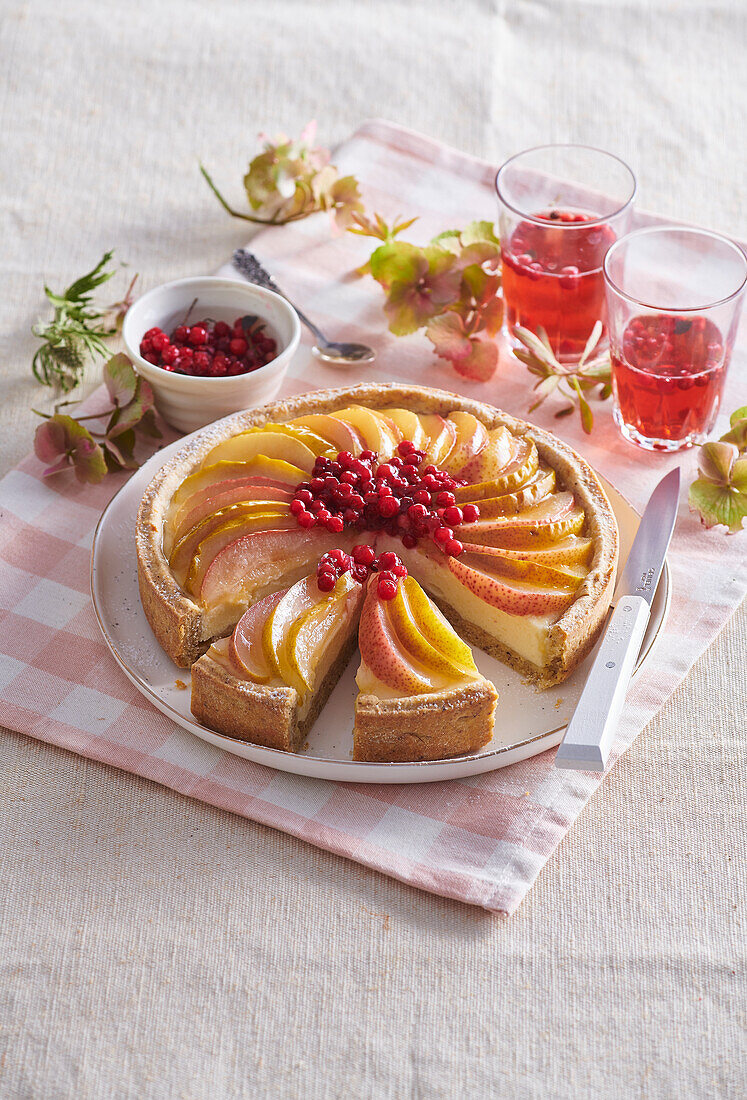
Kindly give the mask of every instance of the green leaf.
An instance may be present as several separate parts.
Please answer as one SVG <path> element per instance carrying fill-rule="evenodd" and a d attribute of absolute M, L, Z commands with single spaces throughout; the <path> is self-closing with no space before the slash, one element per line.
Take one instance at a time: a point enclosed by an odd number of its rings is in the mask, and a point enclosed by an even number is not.
<path fill-rule="evenodd" d="M 373 278 L 386 289 L 395 282 L 411 283 L 422 276 L 427 269 L 427 264 L 420 248 L 405 241 L 386 242 L 374 251 L 370 258 L 369 263 Z"/>
<path fill-rule="evenodd" d="M 698 456 L 698 464 L 701 476 L 723 486 L 730 485 L 732 469 L 739 454 L 737 447 L 733 443 L 720 441 L 718 442 L 710 442 L 701 447 Z"/>
<path fill-rule="evenodd" d="M 733 443 L 742 454 L 747 448 L 747 406 L 738 409 L 731 415 L 730 420 L 731 429 L 721 437 L 721 441 Z"/>
<path fill-rule="evenodd" d="M 120 407 L 128 404 L 135 397 L 138 381 L 138 377 L 129 358 L 125 354 L 121 353 L 114 356 L 105 364 L 103 372 L 104 381 L 110 397 L 114 405 Z"/>
<path fill-rule="evenodd" d="M 486 220 L 479 220 L 471 223 L 462 231 L 461 236 L 462 245 L 467 246 L 480 242 L 486 242 L 498 247 L 500 250 L 500 241 L 495 232 L 495 228 L 494 224 Z"/>
<path fill-rule="evenodd" d="M 692 511 L 698 514 L 705 527 L 709 528 L 719 524 L 725 526 L 731 535 L 741 531 L 747 518 L 747 493 L 741 491 L 735 486 L 724 486 L 700 477 L 691 486 L 689 492 L 689 504 Z"/>
<path fill-rule="evenodd" d="M 108 438 L 115 438 L 139 424 L 145 414 L 154 407 L 154 398 L 151 386 L 144 378 L 138 376 L 135 393 L 132 399 L 127 405 L 116 409 L 110 421 L 106 434 Z"/>

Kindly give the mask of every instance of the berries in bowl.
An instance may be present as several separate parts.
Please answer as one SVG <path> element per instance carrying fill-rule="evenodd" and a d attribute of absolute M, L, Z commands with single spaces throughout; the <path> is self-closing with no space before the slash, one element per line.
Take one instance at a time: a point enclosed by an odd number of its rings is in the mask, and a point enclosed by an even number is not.
<path fill-rule="evenodd" d="M 187 433 L 236 411 L 266 403 L 276 395 L 300 340 L 300 325 L 293 307 L 282 297 L 269 290 L 229 278 L 203 277 L 175 281 L 153 289 L 136 301 L 125 316 L 123 339 L 137 371 L 151 383 L 160 414 L 173 426 Z"/>

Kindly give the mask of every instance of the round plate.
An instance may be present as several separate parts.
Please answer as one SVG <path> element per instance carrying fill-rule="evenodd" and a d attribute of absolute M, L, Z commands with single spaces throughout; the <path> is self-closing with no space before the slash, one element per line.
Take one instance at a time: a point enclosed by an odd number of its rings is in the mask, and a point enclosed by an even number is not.
<path fill-rule="evenodd" d="M 161 649 L 149 627 L 139 597 L 134 537 L 137 511 L 145 489 L 156 472 L 184 442 L 183 438 L 156 453 L 124 486 L 105 509 L 94 535 L 91 569 L 91 588 L 94 607 L 104 638 L 118 664 L 143 695 L 178 724 L 204 740 L 231 753 L 283 771 L 337 781 L 383 783 L 437 782 L 482 773 L 531 757 L 558 745 L 579 697 L 594 653 L 562 684 L 541 693 L 526 685 L 516 672 L 476 649 L 475 658 L 480 671 L 494 683 L 500 695 L 492 741 L 478 753 L 446 760 L 406 763 L 369 763 L 352 761 L 352 731 L 357 661 L 352 659 L 310 732 L 304 752 L 295 754 L 258 746 L 216 733 L 195 721 L 190 711 L 189 671 L 176 666 Z M 672 592 L 666 563 L 653 605 L 637 668 L 645 662 L 666 618 Z M 620 531 L 620 558 L 624 563 L 640 519 L 630 504 L 605 480 L 604 485 L 616 515 Z"/>

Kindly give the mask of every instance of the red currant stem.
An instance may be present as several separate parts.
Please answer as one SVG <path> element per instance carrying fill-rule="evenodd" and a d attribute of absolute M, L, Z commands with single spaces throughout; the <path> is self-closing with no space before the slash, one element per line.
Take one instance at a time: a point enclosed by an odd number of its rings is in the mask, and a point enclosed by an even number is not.
<path fill-rule="evenodd" d="M 181 325 L 186 325 L 188 318 L 198 301 L 196 296 L 192 301 L 187 310 L 182 321 L 181 320 Z"/>
<path fill-rule="evenodd" d="M 265 219 L 235 210 L 221 194 L 204 166 L 200 164 L 200 171 L 219 202 L 230 216 L 256 224 L 279 226 L 306 217 L 309 211 L 306 211 L 280 219 L 276 218 Z"/>

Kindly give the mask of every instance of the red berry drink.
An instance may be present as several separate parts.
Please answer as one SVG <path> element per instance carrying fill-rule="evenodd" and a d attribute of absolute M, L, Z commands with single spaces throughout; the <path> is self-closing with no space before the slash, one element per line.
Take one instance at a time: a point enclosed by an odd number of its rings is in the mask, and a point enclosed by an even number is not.
<path fill-rule="evenodd" d="M 502 249 L 503 271 L 503 290 L 509 331 L 520 325 L 535 332 L 544 327 L 557 358 L 569 361 L 579 358 L 596 321 L 606 317 L 604 281 L 602 267 L 605 254 L 615 239 L 615 233 L 611 225 L 599 221 L 597 215 L 586 211 L 553 208 L 536 213 L 533 221 L 521 220 Z"/>
<path fill-rule="evenodd" d="M 698 439 L 711 429 L 717 413 L 728 363 L 728 351 L 721 333 L 714 323 L 703 316 L 689 317 L 644 313 L 633 318 L 624 329 L 621 347 L 612 347 L 613 383 L 617 405 L 614 416 L 625 435 L 654 449 L 669 450 L 672 442 L 681 444 Z"/>

